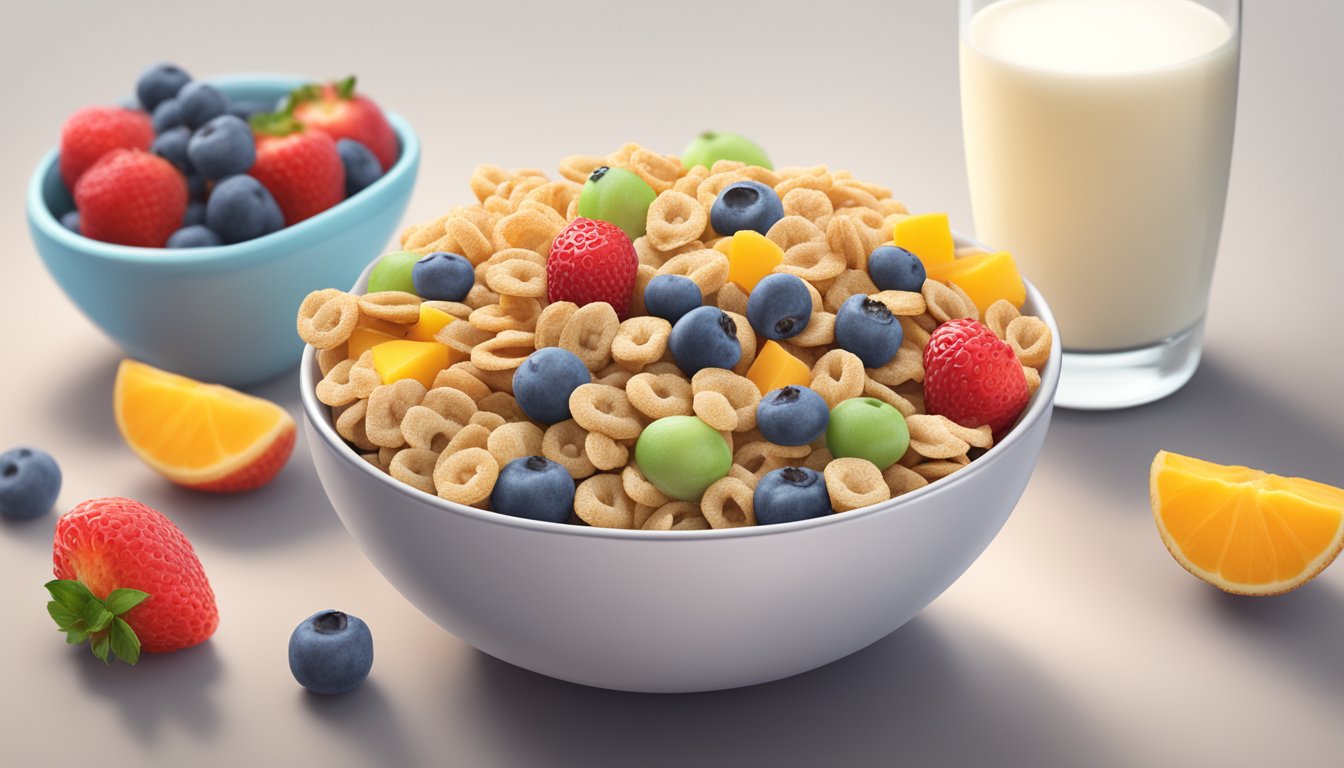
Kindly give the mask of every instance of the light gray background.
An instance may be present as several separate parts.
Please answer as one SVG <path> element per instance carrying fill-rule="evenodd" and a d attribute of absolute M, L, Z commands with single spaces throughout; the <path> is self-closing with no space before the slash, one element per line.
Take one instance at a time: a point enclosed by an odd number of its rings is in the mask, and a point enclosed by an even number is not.
<path fill-rule="evenodd" d="M 777 684 L 700 696 L 640 696 L 585 689 L 520 671 L 476 652 L 419 615 L 365 561 L 328 506 L 302 443 L 275 485 L 250 497 L 216 498 L 175 490 L 139 464 L 116 436 L 109 401 L 118 350 L 74 310 L 39 265 L 21 217 L 28 174 L 73 108 L 122 96 L 148 61 L 168 58 L 203 76 L 250 70 L 337 76 L 356 71 L 365 90 L 418 127 L 425 157 L 407 222 L 429 218 L 469 198 L 465 180 L 477 162 L 548 167 L 569 152 L 603 153 L 629 139 L 674 152 L 702 127 L 732 128 L 758 139 L 780 164 L 825 162 L 891 186 L 916 210 L 948 210 L 959 227 L 971 228 L 958 119 L 955 4 L 951 0 L 853 3 L 640 3 L 316 4 L 304 13 L 286 3 L 235 3 L 27 4 L 0 9 L 0 70 L 6 78 L 0 215 L 0 447 L 27 442 L 53 451 L 67 472 L 60 510 L 92 496 L 132 495 L 168 513 L 194 541 L 218 595 L 223 624 L 206 646 L 106 670 L 83 650 L 65 648 L 43 609 L 54 518 L 0 526 L 0 764 L 13 765 L 447 764 L 452 765 L 854 765 L 908 763 L 1027 765 L 1338 765 L 1344 737 L 1344 565 L 1288 596 L 1261 600 L 1230 598 L 1190 578 L 1163 549 L 1147 509 L 1146 466 L 1159 447 L 1344 484 L 1340 291 L 1344 269 L 1333 227 L 1344 207 L 1344 116 L 1335 75 L 1344 68 L 1344 6 L 1327 0 L 1247 1 L 1240 112 L 1225 235 L 1214 286 L 1205 363 L 1185 390 L 1155 406 L 1112 414 L 1058 413 L 1036 474 L 1004 532 L 957 584 L 905 628 L 848 660 Z M 290 678 L 284 653 L 290 629 L 306 615 L 333 606 L 364 616 L 376 636 L 376 668 L 360 692 L 333 700 L 306 695 Z M 258 389 L 298 413 L 295 375 Z"/>

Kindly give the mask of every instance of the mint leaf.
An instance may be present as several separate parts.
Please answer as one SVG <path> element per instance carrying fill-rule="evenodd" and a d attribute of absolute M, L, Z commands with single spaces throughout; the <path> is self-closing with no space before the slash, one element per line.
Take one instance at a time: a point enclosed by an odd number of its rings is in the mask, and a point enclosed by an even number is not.
<path fill-rule="evenodd" d="M 66 630 L 66 642 L 70 645 L 79 645 L 88 640 L 90 634 L 88 630 L 84 627 L 81 619 L 77 625 Z"/>
<path fill-rule="evenodd" d="M 49 601 L 47 604 L 48 613 L 62 630 L 70 628 L 75 622 L 80 620 L 80 616 L 59 603 L 54 601 Z"/>
<path fill-rule="evenodd" d="M 113 653 L 130 665 L 134 666 L 138 662 L 141 652 L 141 644 L 133 630 L 126 621 L 118 617 L 113 620 L 109 635 Z"/>
<path fill-rule="evenodd" d="M 105 601 L 106 609 L 114 615 L 120 615 L 125 613 L 148 598 L 149 594 L 138 589 L 115 589 L 110 593 Z"/>
<path fill-rule="evenodd" d="M 82 583 L 72 580 L 53 580 L 44 585 L 55 601 L 67 609 L 77 614 L 82 613 L 87 602 L 95 597 Z"/>
<path fill-rule="evenodd" d="M 94 598 L 87 603 L 81 615 L 88 626 L 89 632 L 99 632 L 107 628 L 113 618 L 113 614 L 107 610 L 102 601 Z"/>
<path fill-rule="evenodd" d="M 111 649 L 111 645 L 109 635 L 105 633 L 92 637 L 91 643 L 93 654 L 106 664 L 111 664 L 108 657 Z"/>

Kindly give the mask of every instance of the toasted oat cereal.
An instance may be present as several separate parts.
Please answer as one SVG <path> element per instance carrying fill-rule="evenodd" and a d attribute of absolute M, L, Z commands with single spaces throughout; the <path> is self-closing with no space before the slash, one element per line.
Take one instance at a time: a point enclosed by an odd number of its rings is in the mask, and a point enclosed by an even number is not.
<path fill-rule="evenodd" d="M 420 298 L 414 294 L 397 291 L 386 291 L 367 294 L 358 298 L 358 310 L 364 316 L 401 325 L 414 324 L 420 318 Z"/>
<path fill-rule="evenodd" d="M 834 349 L 822 356 L 816 363 L 813 369 L 810 387 L 823 397 L 829 407 L 833 408 L 844 400 L 861 396 L 866 378 L 862 362 L 856 355 L 842 349 Z"/>
<path fill-rule="evenodd" d="M 365 428 L 368 440 L 381 447 L 398 449 L 406 444 L 401 425 L 407 411 L 412 407 L 420 404 L 427 392 L 424 386 L 414 379 L 404 379 L 376 387 L 369 396 L 365 418 Z"/>
<path fill-rule="evenodd" d="M 1049 328 L 1040 318 L 1032 316 L 1021 316 L 1012 320 L 1006 328 L 1006 341 L 1013 349 L 1020 363 L 1025 367 L 1039 368 L 1049 359 L 1052 342 L 1052 334 Z"/>
<path fill-rule="evenodd" d="M 572 419 L 550 425 L 543 434 L 542 455 L 564 466 L 573 479 L 579 480 L 590 476 L 596 471 L 596 467 L 586 454 L 586 442 L 587 432 Z"/>
<path fill-rule="evenodd" d="M 431 450 L 415 448 L 406 448 L 397 452 L 389 463 L 387 471 L 393 477 L 426 493 L 437 494 L 434 476 L 440 454 Z"/>
<path fill-rule="evenodd" d="M 606 435 L 599 432 L 590 431 L 585 438 L 585 453 L 596 468 L 603 471 L 619 470 L 626 466 L 629 459 L 629 449 L 623 444 Z"/>
<path fill-rule="evenodd" d="M 891 492 L 880 470 L 869 461 L 858 458 L 839 458 L 829 463 L 823 473 L 833 507 L 838 513 L 872 505 L 891 498 Z"/>
<path fill-rule="evenodd" d="M 591 371 L 595 372 L 605 367 L 611 360 L 611 345 L 619 330 L 620 322 L 614 308 L 604 302 L 596 302 L 579 308 L 570 316 L 561 333 L 558 345 L 579 357 Z"/>
<path fill-rule="evenodd" d="M 492 430 L 487 440 L 487 449 L 497 462 L 501 469 L 510 462 L 516 459 L 541 454 L 542 450 L 543 432 L 541 428 L 532 423 L 524 421 L 516 421 L 503 423 Z"/>
<path fill-rule="evenodd" d="M 499 465 L 486 449 L 477 447 L 472 447 L 454 451 L 446 451 L 440 455 L 432 472 L 432 477 L 437 495 L 446 500 L 468 505 L 477 503 L 488 498 L 498 477 Z"/>
<path fill-rule="evenodd" d="M 638 373 L 647 365 L 661 359 L 667 351 L 667 345 L 672 325 L 662 318 L 644 316 L 646 317 L 633 317 L 621 323 L 611 345 L 611 355 L 618 365 L 633 373 Z"/>
<path fill-rule="evenodd" d="M 612 386 L 592 383 L 579 386 L 570 396 L 569 403 L 573 419 L 586 430 L 600 433 L 615 439 L 636 439 L 644 427 L 623 390 Z"/>
<path fill-rule="evenodd" d="M 654 509 L 639 527 L 645 530 L 705 530 L 711 527 L 704 515 L 699 504 L 681 501 L 670 501 Z"/>
<path fill-rule="evenodd" d="M 578 484 L 575 495 L 574 509 L 579 518 L 589 525 L 596 527 L 630 529 L 634 528 L 634 516 L 635 502 L 626 495 L 622 486 L 621 479 L 618 475 L 602 473 L 592 476 Z"/>
<path fill-rule="evenodd" d="M 626 395 L 631 405 L 651 420 L 675 415 L 690 415 L 693 411 L 693 393 L 691 383 L 678 373 L 669 373 L 657 374 L 647 371 L 631 377 L 626 386 Z"/>
<path fill-rule="evenodd" d="M 748 526 L 757 524 L 754 513 L 754 488 L 738 478 L 730 475 L 719 480 L 709 486 L 704 493 L 700 506 L 703 515 L 712 528 L 730 528 Z"/>
<path fill-rule="evenodd" d="M 729 431 L 746 431 L 756 427 L 756 411 L 761 399 L 760 391 L 752 381 L 744 377 L 722 369 L 706 368 L 696 373 L 692 379 L 693 411 L 713 428 Z M 701 414 L 702 394 L 705 407 L 718 413 L 724 405 L 729 410 L 717 420 L 731 425 L 719 426 Z"/>
<path fill-rule="evenodd" d="M 667 191 L 663 191 L 649 207 L 647 217 L 647 236 L 651 245 L 662 252 L 685 245 L 698 239 L 708 225 L 708 212 L 693 196 L 671 190 L 669 182 Z"/>
<path fill-rule="evenodd" d="M 990 427 L 984 426 L 973 429 L 962 426 L 941 415 L 924 415 L 916 414 L 906 419 L 910 435 L 910 451 L 929 459 L 948 459 L 965 454 L 971 447 L 988 448 L 994 443 Z"/>
<path fill-rule="evenodd" d="M 297 324 L 298 334 L 303 341 L 317 349 L 331 349 L 345 343 L 358 325 L 359 307 L 357 298 L 343 291 L 330 289 L 311 292 L 300 305 Z"/>
<path fill-rule="evenodd" d="M 927 485 L 929 481 L 921 475 L 897 462 L 882 472 L 882 476 L 888 487 L 892 498 L 899 496 Z"/>

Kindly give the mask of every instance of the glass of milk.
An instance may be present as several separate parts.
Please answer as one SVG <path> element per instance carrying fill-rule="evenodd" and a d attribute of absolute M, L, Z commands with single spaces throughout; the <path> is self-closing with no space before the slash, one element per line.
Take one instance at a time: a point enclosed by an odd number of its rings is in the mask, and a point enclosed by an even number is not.
<path fill-rule="evenodd" d="M 1224 210 L 1236 109 L 1240 42 L 1240 0 L 961 0 L 960 69 L 964 140 L 977 239 L 1013 253 L 1023 273 L 1043 291 L 1059 322 L 1065 359 L 1056 403 L 1067 408 L 1108 409 L 1149 403 L 1176 391 L 1191 377 L 1199 361 L 1201 336 Z"/>

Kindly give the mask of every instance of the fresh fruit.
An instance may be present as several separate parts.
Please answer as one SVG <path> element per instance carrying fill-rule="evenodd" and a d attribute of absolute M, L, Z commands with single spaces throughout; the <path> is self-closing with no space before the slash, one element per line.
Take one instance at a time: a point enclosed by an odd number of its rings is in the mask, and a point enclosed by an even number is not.
<path fill-rule="evenodd" d="M 416 341 L 433 341 L 438 332 L 447 325 L 456 320 L 454 316 L 443 310 L 433 306 L 429 302 L 425 302 L 420 305 L 420 316 L 416 323 L 405 330 L 405 338 Z M 388 324 L 399 331 L 401 327 L 394 324 Z M 355 355 L 352 348 L 350 354 L 357 360 L 359 355 Z M 393 332 L 389 330 L 383 333 Z"/>
<path fill-rule="evenodd" d="M 564 466 L 541 456 L 529 456 L 512 460 L 501 470 L 490 498 L 490 508 L 495 512 L 521 518 L 558 523 L 566 523 L 572 515 L 576 484 Z"/>
<path fill-rule="evenodd" d="M 433 341 L 426 342 L 406 340 L 398 340 L 379 344 L 372 348 L 373 365 L 383 384 L 389 384 L 404 379 L 414 379 L 428 389 L 439 372 L 452 364 L 450 348 Z"/>
<path fill-rule="evenodd" d="M 176 97 L 182 88 L 191 81 L 191 76 L 175 65 L 160 62 L 150 67 L 141 74 L 136 84 L 136 92 L 140 105 L 147 111 L 152 113 L 163 101 Z"/>
<path fill-rule="evenodd" d="M 228 113 L 228 99 L 214 87 L 206 83 L 192 82 L 185 85 L 176 96 L 182 124 L 195 131 L 217 117 Z"/>
<path fill-rule="evenodd" d="M 408 251 L 398 251 L 387 254 L 380 258 L 371 271 L 368 282 L 369 293 L 395 291 L 418 294 L 414 284 L 413 272 L 416 264 L 422 257 L 418 254 Z"/>
<path fill-rule="evenodd" d="M 639 261 L 630 239 L 620 228 L 609 222 L 577 217 L 554 238 L 547 261 L 548 302 L 569 301 L 581 306 L 594 302 L 605 301 L 614 308 L 619 318 L 624 320 L 628 315 Z"/>
<path fill-rule="evenodd" d="M 356 78 L 351 76 L 343 80 L 323 85 L 308 84 L 289 95 L 287 107 L 290 115 L 305 126 L 326 134 L 334 140 L 349 139 L 356 141 L 368 148 L 378 160 L 384 172 L 395 163 L 398 151 L 398 142 L 395 132 L 379 107 L 371 100 L 355 92 Z"/>
<path fill-rule="evenodd" d="M 81 232 L 84 236 L 107 242 L 139 247 L 162 247 L 172 233 L 178 229 L 185 213 L 188 195 L 185 180 L 171 164 L 162 158 L 141 149 L 118 149 L 108 153 L 82 175 L 74 190 L 74 198 L 80 213 Z"/>
<path fill-rule="evenodd" d="M 857 293 L 845 300 L 836 314 L 835 325 L 835 339 L 837 346 L 858 356 L 866 368 L 876 368 L 885 365 L 895 356 L 901 345 L 904 336 L 902 327 L 884 303 Z"/>
<path fill-rule="evenodd" d="M 757 284 L 750 294 L 746 310 L 747 319 L 758 337 L 774 340 L 781 340 L 791 338 L 803 332 L 809 323 L 813 309 L 811 294 L 805 281 L 795 275 L 781 273 L 768 275 Z"/>
<path fill-rule="evenodd" d="M 698 501 L 709 486 L 729 473 L 732 461 L 732 453 L 727 443 L 721 435 L 695 416 L 670 416 L 656 420 L 643 430 L 636 443 L 635 460 L 644 476 L 660 491 L 670 497 L 684 501 Z"/>
<path fill-rule="evenodd" d="M 883 470 L 896 463 L 906 452 L 909 446 L 909 431 L 903 415 L 895 407 L 874 398 L 860 397 L 842 401 L 832 408 L 826 431 L 826 446 L 836 458 L 852 457 L 865 459 Z"/>
<path fill-rule="evenodd" d="M 251 120 L 256 137 L 256 159 L 250 171 L 272 194 L 284 215 L 285 225 L 291 226 L 326 210 L 341 202 L 345 197 L 344 167 L 334 141 L 329 135 L 317 130 L 305 130 L 303 125 L 287 117 L 258 115 Z M 220 119 L 234 119 L 231 115 Z"/>
<path fill-rule="evenodd" d="M 811 369 L 807 364 L 792 355 L 775 341 L 765 341 L 747 373 L 747 378 L 754 382 L 763 396 L 773 390 L 791 385 L 806 386 L 811 382 Z"/>
<path fill-rule="evenodd" d="M 191 137 L 191 131 L 184 126 L 178 126 L 163 131 L 156 138 L 151 146 L 152 152 L 168 161 L 184 175 L 194 170 L 188 158 L 188 147 Z"/>
<path fill-rule="evenodd" d="M 731 369 L 740 361 L 742 353 L 741 345 L 738 339 L 735 321 L 718 307 L 702 306 L 682 316 L 673 327 L 667 344 L 675 362 L 688 378 L 704 368 L 718 368 Z"/>
<path fill-rule="evenodd" d="M 63 214 L 60 218 L 60 222 L 62 226 L 74 233 L 80 234 L 80 216 L 78 210 L 73 210 Z"/>
<path fill-rule="evenodd" d="M 206 384 L 131 360 L 122 360 L 114 387 L 114 409 L 117 426 L 129 447 L 146 464 L 172 482 L 198 490 L 223 493 L 241 492 L 258 488 L 270 482 L 284 466 L 293 449 L 296 434 L 294 421 L 284 409 L 273 403 L 220 385 Z"/>
<path fill-rule="evenodd" d="M 927 277 L 927 271 L 922 261 L 909 250 L 891 245 L 882 245 L 872 251 L 868 258 L 867 266 L 870 277 L 879 290 L 888 291 L 920 292 Z"/>
<path fill-rule="evenodd" d="M 203 225 L 190 225 L 179 229 L 170 236 L 165 244 L 165 248 L 193 248 L 218 246 L 225 243 L 214 231 Z"/>
<path fill-rule="evenodd" d="M 160 103 L 153 111 L 151 118 L 152 126 L 156 134 L 161 134 L 170 129 L 183 126 L 183 121 L 180 104 L 176 98 L 171 98 Z"/>
<path fill-rule="evenodd" d="M 581 190 L 577 206 L 578 216 L 609 222 L 617 226 L 633 241 L 646 233 L 648 209 L 658 195 L 649 184 L 636 174 L 626 169 L 603 166 L 593 171 Z"/>
<path fill-rule="evenodd" d="M 58 160 L 60 175 L 67 188 L 73 192 L 80 177 L 106 154 L 117 149 L 149 150 L 154 140 L 154 130 L 148 117 L 142 113 L 116 107 L 94 107 L 79 108 L 62 125 Z"/>
<path fill-rule="evenodd" d="M 398 335 L 379 328 L 362 326 L 356 328 L 348 341 L 347 353 L 353 359 L 357 360 L 367 351 L 380 344 L 405 338 L 404 336 Z M 420 341 L 432 341 L 432 337 L 428 339 L 419 338 L 411 340 Z"/>
<path fill-rule="evenodd" d="M 684 167 L 688 169 L 698 165 L 710 168 L 719 160 L 736 161 L 773 170 L 767 154 L 757 145 L 738 133 L 707 131 L 700 134 L 684 151 L 681 158 Z"/>
<path fill-rule="evenodd" d="M 753 180 L 747 180 L 731 184 L 722 190 L 712 204 L 710 214 L 710 222 L 714 231 L 722 235 L 731 235 L 743 230 L 751 230 L 764 235 L 785 215 L 782 203 L 778 195 L 771 187 Z"/>
<path fill-rule="evenodd" d="M 757 407 L 757 426 L 764 438 L 774 444 L 788 446 L 801 446 L 812 442 L 824 434 L 830 417 L 830 410 L 824 398 L 809 387 L 789 385 L 769 392 L 761 399 Z"/>
<path fill-rule="evenodd" d="M 919 258 L 926 268 L 936 264 L 951 262 L 955 256 L 955 245 L 947 215 L 943 213 L 931 213 L 911 216 L 900 220 L 894 224 L 892 245 L 912 252 Z"/>
<path fill-rule="evenodd" d="M 56 461 L 46 452 L 26 447 L 12 448 L 0 455 L 0 517 L 15 520 L 31 519 L 47 513 L 56 502 L 62 483 L 62 474 Z"/>
<path fill-rule="evenodd" d="M 545 347 L 531 354 L 515 372 L 513 378 L 514 396 L 519 406 L 529 418 L 544 424 L 554 424 L 571 418 L 569 403 L 570 395 L 580 386 L 592 382 L 592 376 L 586 365 L 573 353 L 560 347 Z"/>
<path fill-rule="evenodd" d="M 193 200 L 188 203 L 183 219 L 183 226 L 201 225 L 205 225 L 207 208 L 206 203 L 197 200 Z"/>
<path fill-rule="evenodd" d="M 415 261 L 411 268 L 411 279 L 413 291 L 423 299 L 456 302 L 462 302 L 475 284 L 475 268 L 469 260 L 458 254 L 439 251 L 431 253 Z"/>
<path fill-rule="evenodd" d="M 284 225 L 277 203 L 268 190 L 255 178 L 245 175 L 235 175 L 216 184 L 206 205 L 206 226 L 217 234 L 225 243 L 236 243 L 256 238 L 278 230 Z"/>
<path fill-rule="evenodd" d="M 752 230 L 741 230 L 730 237 L 728 280 L 748 294 L 752 292 L 758 282 L 768 275 L 783 262 L 783 249 L 763 235 Z"/>
<path fill-rule="evenodd" d="M 930 277 L 937 280 L 953 283 L 962 288 L 974 302 L 982 314 L 990 305 L 999 300 L 1006 300 L 1019 308 L 1024 304 L 1026 297 L 1025 286 L 1011 254 L 1004 252 L 975 254 L 944 263 L 931 266 L 928 271 Z"/>
<path fill-rule="evenodd" d="M 206 178 L 217 180 L 248 172 L 254 165 L 256 158 L 256 148 L 252 130 L 247 123 L 232 115 L 223 115 L 210 121 L 193 134 L 188 142 L 187 155 L 192 167 Z"/>
<path fill-rule="evenodd" d="M 753 506 L 757 525 L 766 525 L 793 522 L 821 517 L 832 514 L 833 510 L 825 482 L 821 474 L 811 469 L 799 467 L 785 467 L 768 472 L 758 483 L 754 491 Z"/>
<path fill-rule="evenodd" d="M 1229 593 L 1260 596 L 1280 594 L 1304 585 L 1328 566 L 1344 547 L 1344 489 L 1301 478 L 1279 476 L 1244 467 L 1222 465 L 1159 450 L 1150 469 L 1150 499 L 1158 531 L 1174 559 L 1194 576 Z"/>
<path fill-rule="evenodd" d="M 137 501 L 124 498 L 101 498 L 85 501 L 57 520 L 53 546 L 54 580 L 46 585 L 53 598 L 47 609 L 73 645 L 89 639 L 94 655 L 107 662 L 110 651 L 133 665 L 140 652 L 163 653 L 194 646 L 210 638 L 219 621 L 215 597 L 197 555 L 185 535 L 164 515 Z"/>
<path fill-rule="evenodd" d="M 310 616 L 297 626 L 291 635 L 288 647 L 289 666 L 294 677 L 303 687 L 315 693 L 326 695 L 339 695 L 354 690 L 367 678 L 373 664 L 373 643 L 371 633 L 366 623 L 358 617 L 337 610 L 327 610 Z"/>
<path fill-rule="evenodd" d="M 991 330 L 976 320 L 957 319 L 939 325 L 931 335 L 924 352 L 925 379 L 924 384 L 925 403 L 928 413 L 941 415 L 970 429 L 989 424 L 996 439 L 1008 430 L 1027 404 L 1030 395 L 1021 365 L 1011 347 L 996 337 Z"/>
<path fill-rule="evenodd" d="M 661 274 L 652 278 L 646 286 L 643 296 L 645 307 L 649 315 L 662 318 L 675 325 L 678 320 L 687 313 L 701 306 L 704 300 L 700 288 L 693 280 L 681 275 Z"/>
<path fill-rule="evenodd" d="M 369 149 L 359 142 L 349 139 L 341 139 L 335 144 L 343 165 L 345 174 L 345 195 L 349 197 L 361 191 L 379 179 L 383 172 L 378 160 Z"/>

